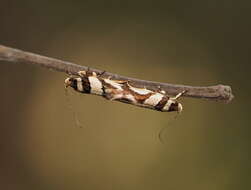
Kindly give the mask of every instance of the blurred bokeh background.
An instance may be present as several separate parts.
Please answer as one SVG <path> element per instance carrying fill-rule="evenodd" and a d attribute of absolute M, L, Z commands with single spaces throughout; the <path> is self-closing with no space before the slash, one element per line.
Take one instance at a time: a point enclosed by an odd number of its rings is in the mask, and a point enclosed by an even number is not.
<path fill-rule="evenodd" d="M 1 85 L 0 132 L 0 188 L 7 190 L 49 189 L 74 190 L 85 189 L 100 190 L 121 189 L 154 190 L 175 189 L 198 190 L 231 190 L 251 188 L 251 165 L 250 92 L 250 67 L 251 2 L 247 0 L 175 1 L 94 1 L 1 0 L 0 13 L 0 44 L 116 73 L 127 76 L 156 81 L 200 86 L 220 84 L 230 84 L 236 97 L 230 104 L 226 104 L 203 100 L 185 98 L 181 100 L 184 106 L 184 112 L 175 119 L 175 113 L 161 113 L 116 102 L 112 103 L 96 96 L 78 94 L 72 91 L 66 96 L 63 82 L 67 74 L 51 71 L 33 66 L 0 62 Z M 158 134 L 162 127 L 166 127 L 164 134 L 165 143 L 161 144 L 158 138 Z M 77 112 L 82 128 L 76 125 L 73 112 Z"/>

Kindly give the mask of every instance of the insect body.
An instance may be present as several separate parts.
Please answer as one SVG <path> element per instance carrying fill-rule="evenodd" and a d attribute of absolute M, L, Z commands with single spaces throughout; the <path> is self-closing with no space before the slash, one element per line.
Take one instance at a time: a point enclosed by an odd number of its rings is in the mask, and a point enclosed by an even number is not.
<path fill-rule="evenodd" d="M 174 97 L 170 97 L 165 94 L 165 91 L 154 91 L 144 88 L 140 88 L 134 87 L 128 83 L 130 81 L 123 81 L 113 80 L 109 78 L 103 78 L 102 75 L 88 70 L 89 71 L 79 71 L 78 74 L 80 76 L 73 76 L 66 78 L 65 83 L 66 87 L 70 86 L 75 90 L 82 93 L 88 93 L 102 96 L 109 100 L 115 100 L 126 103 L 132 104 L 137 106 L 144 107 L 164 112 L 169 112 L 173 111 L 182 112 L 182 105 L 176 101 L 177 99 L 184 94 L 185 90 Z"/>

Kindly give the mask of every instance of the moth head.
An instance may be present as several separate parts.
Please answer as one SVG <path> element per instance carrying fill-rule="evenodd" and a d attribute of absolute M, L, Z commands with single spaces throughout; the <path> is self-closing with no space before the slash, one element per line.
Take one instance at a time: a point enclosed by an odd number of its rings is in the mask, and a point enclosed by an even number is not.
<path fill-rule="evenodd" d="M 77 89 L 77 85 L 78 77 L 69 77 L 65 79 L 65 86 L 66 88 L 70 86 L 71 87 L 75 89 Z"/>

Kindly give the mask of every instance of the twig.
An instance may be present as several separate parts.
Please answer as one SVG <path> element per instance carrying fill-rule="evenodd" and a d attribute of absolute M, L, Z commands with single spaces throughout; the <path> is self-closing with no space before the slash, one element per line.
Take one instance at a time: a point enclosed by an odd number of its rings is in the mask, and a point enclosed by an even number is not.
<path fill-rule="evenodd" d="M 133 84 L 138 87 L 145 87 L 152 90 L 157 90 L 161 89 L 165 91 L 170 95 L 176 95 L 180 92 L 185 90 L 187 92 L 183 95 L 186 97 L 201 98 L 213 100 L 226 102 L 227 103 L 231 101 L 234 97 L 231 90 L 231 86 L 221 85 L 209 86 L 205 87 L 201 87 L 182 85 L 163 83 L 156 82 L 143 80 L 121 76 L 113 73 L 105 72 L 104 76 L 109 76 L 113 79 L 122 80 L 129 80 Z M 20 63 L 31 64 L 41 66 L 50 69 L 76 75 L 78 71 L 83 70 L 87 70 L 89 67 L 79 65 L 64 61 L 28 52 L 0 45 L 0 60 L 5 61 L 16 63 Z M 96 69 L 89 68 L 89 70 L 97 72 L 103 72 Z"/>

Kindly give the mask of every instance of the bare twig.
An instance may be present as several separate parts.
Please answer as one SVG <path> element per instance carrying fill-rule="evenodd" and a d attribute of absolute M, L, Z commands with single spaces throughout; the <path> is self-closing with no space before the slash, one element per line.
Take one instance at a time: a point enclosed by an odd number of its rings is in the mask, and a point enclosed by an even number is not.
<path fill-rule="evenodd" d="M 187 92 L 183 95 L 187 97 L 210 99 L 211 100 L 222 101 L 227 103 L 231 101 L 234 97 L 231 90 L 230 86 L 223 85 L 219 85 L 204 87 L 199 87 L 183 85 L 172 84 L 155 82 L 126 77 L 115 74 L 110 73 L 105 71 L 105 76 L 109 76 L 113 79 L 122 80 L 129 80 L 133 84 L 138 87 L 145 87 L 152 90 L 156 90 L 161 89 L 165 91 L 170 95 L 176 95 L 180 92 L 185 90 Z M 83 70 L 87 70 L 89 67 L 79 65 L 64 61 L 39 55 L 8 47 L 0 45 L 0 60 L 5 61 L 16 63 L 21 63 L 37 65 L 50 69 L 76 75 L 78 71 Z M 103 72 L 96 69 L 89 68 L 89 70 L 97 72 Z"/>

